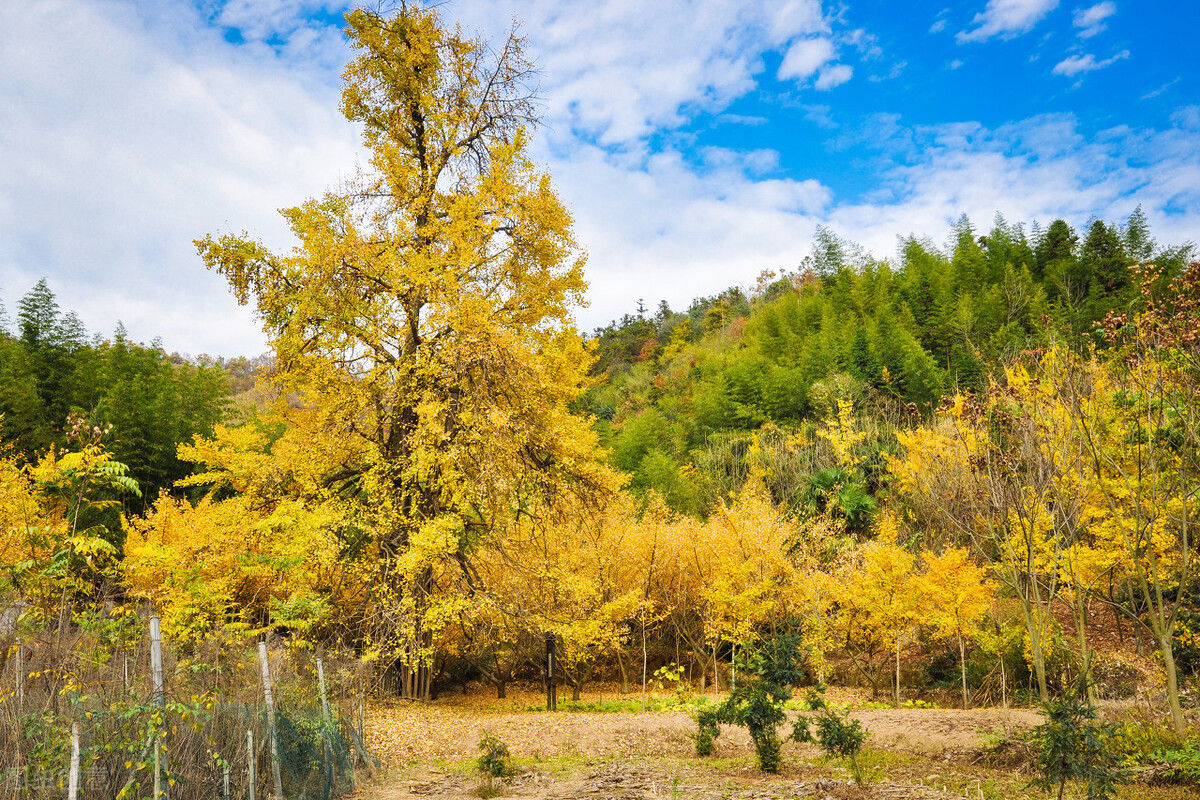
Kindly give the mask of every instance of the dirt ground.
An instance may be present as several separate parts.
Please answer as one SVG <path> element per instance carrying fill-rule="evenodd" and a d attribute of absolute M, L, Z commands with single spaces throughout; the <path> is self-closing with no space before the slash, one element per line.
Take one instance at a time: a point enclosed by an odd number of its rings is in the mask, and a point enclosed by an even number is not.
<path fill-rule="evenodd" d="M 367 725 L 367 746 L 387 764 L 386 773 L 364 787 L 363 795 L 374 800 L 401 800 L 421 797 L 478 798 L 481 784 L 470 763 L 478 755 L 477 742 L 486 731 L 500 737 L 508 746 L 519 769 L 515 778 L 495 785 L 502 796 L 533 798 L 687 798 L 708 799 L 953 797 L 1000 797 L 985 777 L 958 774 L 977 757 L 986 735 L 1035 726 L 1041 717 L 1027 709 L 887 709 L 854 712 L 870 732 L 870 753 L 863 759 L 873 780 L 868 790 L 857 789 L 840 763 L 826 761 L 814 746 L 787 743 L 780 775 L 764 775 L 755 768 L 750 738 L 743 729 L 724 728 L 709 759 L 696 758 L 692 738 L 696 722 L 685 712 L 544 712 L 524 710 L 539 703 L 538 695 L 518 692 L 503 701 L 479 692 L 426 704 L 395 703 L 374 706 Z"/>
<path fill-rule="evenodd" d="M 636 713 L 620 712 L 570 712 L 484 711 L 469 707 L 437 704 L 426 706 L 396 705 L 376 708 L 367 728 L 368 746 L 387 754 L 390 764 L 439 760 L 450 762 L 476 757 L 479 738 L 488 731 L 507 742 L 514 755 L 535 759 L 571 757 L 598 759 L 625 758 L 651 754 L 661 757 L 690 758 L 695 754 L 692 736 L 697 726 L 688 714 L 677 711 Z M 889 709 L 852 712 L 870 730 L 872 747 L 919 755 L 963 754 L 978 751 L 983 736 L 998 730 L 1008 733 L 1038 724 L 1041 715 L 1027 709 Z M 734 758 L 752 753 L 750 739 L 742 728 L 726 728 L 715 744 L 714 758 Z"/>
<path fill-rule="evenodd" d="M 692 737 L 697 725 L 685 711 L 631 712 L 536 711 L 542 697 L 533 692 L 514 691 L 503 701 L 483 689 L 425 704 L 397 702 L 372 706 L 367 723 L 367 744 L 386 766 L 360 789 L 362 800 L 409 800 L 417 797 L 456 800 L 486 796 L 564 800 L 575 797 L 602 800 L 784 800 L 791 797 L 824 800 L 881 800 L 885 798 L 1047 798 L 1045 794 L 1028 788 L 1030 776 L 982 757 L 984 749 L 1000 737 L 1039 724 L 1041 715 L 1029 709 L 874 709 L 852 712 L 868 729 L 870 737 L 860 758 L 869 785 L 857 788 L 842 762 L 825 758 L 815 746 L 786 743 L 780 774 L 767 776 L 757 769 L 750 739 L 743 729 L 724 728 L 710 758 L 696 758 Z M 494 784 L 495 794 L 486 794 L 474 764 L 483 733 L 495 734 L 509 746 L 516 775 Z M 1197 800 L 1192 787 L 1123 786 L 1118 797 L 1143 800 Z M 848 690 L 832 690 L 827 698 L 834 704 L 864 699 Z M 613 689 L 590 692 L 586 701 L 621 699 Z"/>

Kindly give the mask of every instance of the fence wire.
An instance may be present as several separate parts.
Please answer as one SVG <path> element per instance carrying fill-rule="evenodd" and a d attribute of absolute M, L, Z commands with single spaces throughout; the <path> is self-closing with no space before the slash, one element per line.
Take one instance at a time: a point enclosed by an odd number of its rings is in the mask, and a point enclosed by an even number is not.
<path fill-rule="evenodd" d="M 256 642 L 234 636 L 212 638 L 183 648 L 164 646 L 164 698 L 160 703 L 152 689 L 147 620 L 132 614 L 35 627 L 25 624 L 9 634 L 0 655 L 0 798 L 66 798 L 72 749 L 72 724 L 79 725 L 79 800 L 154 798 L 157 762 L 159 796 L 167 800 L 248 799 L 253 782 L 256 800 L 275 796 L 271 741 Z M 328 800 L 355 791 L 358 770 L 375 770 L 379 763 L 368 753 L 359 728 L 365 683 L 364 666 L 349 653 L 322 653 L 328 714 L 321 700 L 315 653 L 281 641 L 272 643 L 268 654 L 275 706 L 275 730 L 283 795 L 289 800 Z"/>

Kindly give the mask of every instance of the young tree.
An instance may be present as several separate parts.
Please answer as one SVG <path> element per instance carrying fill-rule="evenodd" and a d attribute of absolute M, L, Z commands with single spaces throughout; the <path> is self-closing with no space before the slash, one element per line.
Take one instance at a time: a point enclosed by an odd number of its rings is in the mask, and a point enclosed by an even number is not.
<path fill-rule="evenodd" d="M 919 523 L 937 531 L 952 547 L 968 543 L 991 564 L 995 577 L 1013 590 L 1019 602 L 1029 645 L 1029 653 L 1040 696 L 1047 701 L 1046 660 L 1047 641 L 1053 621 L 1050 607 L 1059 593 L 1063 542 L 1055 534 L 1055 517 L 1047 511 L 1054 496 L 1053 472 L 1043 455 L 1042 426 L 1030 409 L 1011 404 L 1003 388 L 993 385 L 983 401 L 971 402 L 961 394 L 930 426 L 897 434 L 905 452 L 903 458 L 888 458 L 900 495 Z"/>
<path fill-rule="evenodd" d="M 918 587 L 914 556 L 896 542 L 895 525 L 886 518 L 879 538 L 862 546 L 840 568 L 834 582 L 834 600 L 838 610 L 833 621 L 833 633 L 848 650 L 854 664 L 871 685 L 873 695 L 877 695 L 890 657 L 894 653 L 894 700 L 898 707 L 900 700 L 900 668 L 901 650 L 904 639 L 920 619 Z"/>
<path fill-rule="evenodd" d="M 711 755 L 713 740 L 719 735 L 721 723 L 745 726 L 753 740 L 760 769 L 771 774 L 779 771 L 782 743 L 778 733 L 778 727 L 786 721 L 785 702 L 791 698 L 792 690 L 804 677 L 800 662 L 799 635 L 783 634 L 760 641 L 748 642 L 739 659 L 744 679 L 740 685 L 732 689 L 727 699 L 715 707 L 702 710 L 698 715 L 699 730 L 696 739 L 698 756 Z M 798 725 L 796 732 L 803 736 L 807 729 Z"/>
<path fill-rule="evenodd" d="M 346 31 L 354 56 L 345 70 L 341 110 L 362 129 L 371 165 L 344 188 L 282 212 L 299 244 L 289 253 L 273 253 L 246 235 L 207 236 L 195 243 L 206 264 L 228 278 L 240 302 L 254 302 L 273 349 L 281 389 L 303 398 L 303 436 L 314 442 L 333 439 L 351 445 L 341 461 L 324 465 L 325 483 L 346 499 L 373 535 L 378 567 L 376 602 L 390 609 L 372 639 L 401 661 L 403 692 L 412 697 L 429 697 L 429 626 L 439 588 L 434 578 L 448 566 L 472 581 L 469 554 L 478 541 L 575 490 L 600 491 L 611 484 L 595 457 L 595 436 L 568 408 L 585 378 L 588 358 L 568 312 L 583 297 L 582 259 L 572 238 L 569 214 L 528 156 L 528 127 L 534 123 L 529 80 L 532 70 L 515 35 L 494 49 L 443 23 L 437 9 L 404 3 L 390 16 L 359 8 L 348 14 Z"/>
<path fill-rule="evenodd" d="M 962 686 L 962 701 L 964 710 L 968 705 L 968 693 L 966 669 L 966 642 L 982 632 L 982 624 L 993 603 L 991 582 L 986 578 L 986 570 L 972 563 L 965 548 L 952 548 L 941 554 L 928 554 L 924 557 L 926 571 L 921 577 L 921 591 L 925 613 L 922 620 L 933 625 L 938 636 L 956 641 L 959 649 Z"/>

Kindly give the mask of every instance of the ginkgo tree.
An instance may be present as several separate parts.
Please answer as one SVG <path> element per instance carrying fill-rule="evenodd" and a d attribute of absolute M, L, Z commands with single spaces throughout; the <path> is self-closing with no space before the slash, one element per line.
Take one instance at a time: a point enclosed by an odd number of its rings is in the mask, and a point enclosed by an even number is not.
<path fill-rule="evenodd" d="M 925 570 L 920 579 L 918 594 L 923 608 L 922 621 L 933 626 L 936 635 L 940 638 L 956 641 L 959 652 L 963 709 L 967 708 L 969 701 L 966 664 L 966 643 L 983 632 L 983 624 L 993 605 L 993 586 L 987 575 L 987 570 L 971 561 L 966 548 L 949 548 L 943 554 L 927 553 L 924 558 Z"/>
<path fill-rule="evenodd" d="M 926 426 L 897 433 L 904 456 L 888 458 L 897 494 L 918 524 L 952 547 L 968 543 L 989 563 L 993 577 L 1014 591 L 1024 624 L 1029 660 L 1041 699 L 1049 700 L 1046 664 L 1055 621 L 1051 610 L 1061 591 L 1063 549 L 1066 544 L 1053 504 L 1058 486 L 1041 437 L 1044 424 L 1035 408 L 1013 403 L 1008 389 L 994 384 L 981 400 L 959 395 Z M 1028 380 L 1025 371 L 1009 370 L 1010 385 Z"/>
<path fill-rule="evenodd" d="M 885 518 L 878 537 L 848 554 L 835 572 L 834 591 L 836 610 L 832 622 L 832 629 L 838 641 L 846 648 L 852 662 L 872 686 L 873 694 L 877 694 L 890 655 L 894 653 L 894 700 L 899 705 L 901 652 L 904 639 L 915 629 L 920 619 L 914 556 L 896 541 L 897 531 L 893 519 Z"/>
<path fill-rule="evenodd" d="M 369 162 L 347 185 L 281 212 L 298 242 L 290 252 L 273 252 L 247 234 L 209 235 L 195 243 L 206 265 L 227 277 L 240 303 L 254 303 L 273 350 L 281 391 L 298 397 L 306 412 L 298 438 L 311 444 L 306 458 L 337 454 L 319 467 L 326 485 L 352 503 L 355 524 L 369 529 L 378 566 L 373 598 L 380 623 L 369 638 L 381 657 L 398 659 L 406 696 L 429 697 L 429 619 L 448 620 L 452 606 L 437 607 L 451 571 L 472 582 L 470 554 L 478 542 L 527 514 L 543 513 L 563 496 L 606 490 L 612 481 L 596 457 L 596 439 L 585 421 L 567 410 L 585 378 L 589 358 L 570 320 L 570 307 L 583 299 L 582 259 L 571 233 L 571 217 L 527 152 L 534 115 L 531 67 L 515 34 L 494 48 L 444 23 L 436 8 L 404 3 L 388 15 L 360 8 L 348 13 L 346 32 L 353 55 L 344 73 L 342 112 L 361 128 Z"/>
<path fill-rule="evenodd" d="M 1116 349 L 1109 362 L 1077 357 L 1067 359 L 1065 367 L 1050 374 L 1056 398 L 1075 436 L 1084 443 L 1093 544 L 1084 566 L 1092 573 L 1107 568 L 1126 584 L 1130 603 L 1115 606 L 1149 631 L 1157 644 L 1164 672 L 1167 703 L 1175 731 L 1182 736 L 1186 726 L 1173 636 L 1182 612 L 1195 603 L 1195 529 L 1200 512 L 1200 421 L 1196 403 L 1200 359 L 1200 264 L 1195 263 L 1167 284 L 1162 270 L 1149 265 L 1140 269 L 1144 311 L 1136 317 L 1112 316 L 1104 326 Z M 1160 296 L 1153 287 L 1166 283 Z"/>

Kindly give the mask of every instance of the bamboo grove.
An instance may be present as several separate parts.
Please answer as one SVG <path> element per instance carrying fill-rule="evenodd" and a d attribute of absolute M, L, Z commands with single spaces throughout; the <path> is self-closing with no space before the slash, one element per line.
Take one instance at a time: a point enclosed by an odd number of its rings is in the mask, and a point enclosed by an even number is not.
<path fill-rule="evenodd" d="M 345 29 L 354 53 L 343 77 L 342 112 L 361 128 L 368 164 L 342 187 L 282 212 L 297 245 L 275 253 L 246 233 L 209 234 L 195 242 L 200 258 L 256 310 L 272 348 L 255 400 L 180 424 L 170 470 L 143 474 L 95 413 L 108 401 L 72 400 L 36 439 L 6 404 L 0 490 L 0 587 L 9 606 L 20 600 L 29 625 L 96 605 L 155 609 L 168 640 L 194 650 L 227 631 L 285 636 L 301 647 L 346 647 L 372 666 L 376 689 L 425 700 L 453 683 L 539 681 L 545 638 L 557 639 L 561 667 L 577 698 L 599 678 L 630 685 L 671 664 L 700 686 L 728 687 L 736 650 L 782 634 L 798 636 L 811 680 L 862 684 L 896 699 L 938 683 L 961 698 L 1047 697 L 1081 674 L 1110 675 L 1115 657 L 1088 636 L 1102 618 L 1155 655 L 1175 727 L 1182 730 L 1181 694 L 1200 668 L 1194 616 L 1200 440 L 1200 269 L 1186 247 L 1157 248 L 1139 211 L 1122 226 L 1095 221 L 1082 242 L 1062 220 L 1032 233 L 1002 220 L 984 237 L 962 220 L 948 249 L 908 239 L 894 262 L 874 261 L 824 230 L 805 264 L 695 304 L 687 313 L 634 314 L 585 339 L 570 316 L 587 288 L 569 213 L 528 151 L 536 123 L 532 68 L 516 35 L 494 48 L 442 23 L 436 9 L 404 5 L 391 16 L 353 10 Z M 0 376 L 10 375 L 17 339 L 6 334 Z M 211 366 L 178 368 L 198 381 Z"/>

